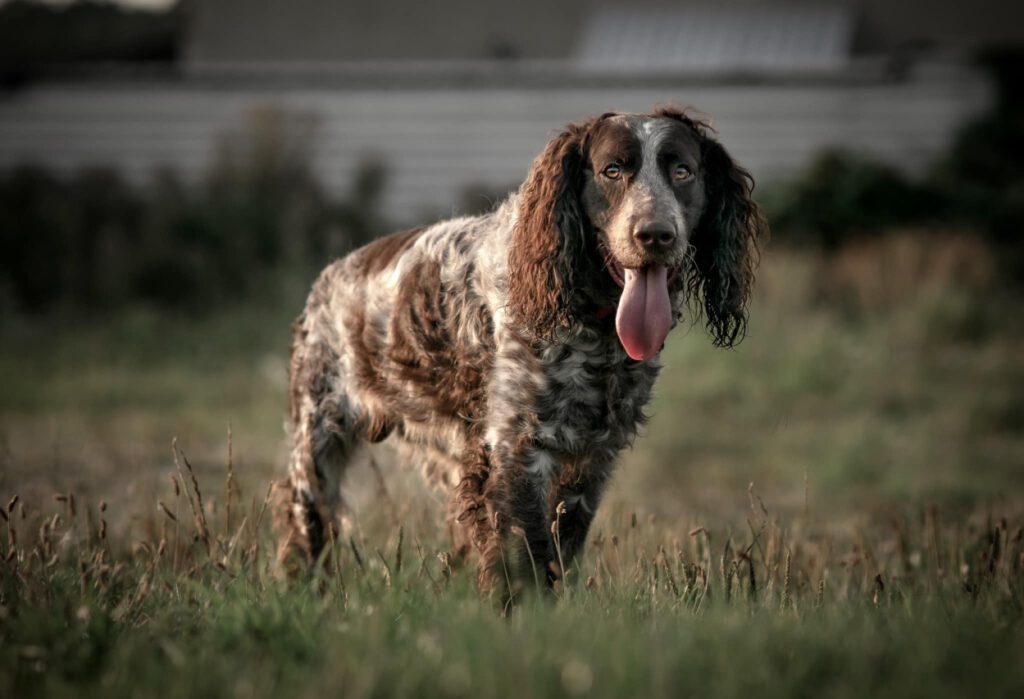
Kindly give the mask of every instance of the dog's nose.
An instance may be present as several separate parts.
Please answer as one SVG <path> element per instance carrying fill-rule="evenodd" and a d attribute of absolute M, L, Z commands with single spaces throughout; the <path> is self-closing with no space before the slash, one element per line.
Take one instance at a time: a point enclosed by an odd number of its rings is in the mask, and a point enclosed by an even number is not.
<path fill-rule="evenodd" d="M 676 234 L 672 226 L 666 222 L 654 221 L 638 226 L 634 234 L 634 238 L 646 251 L 653 252 L 665 251 L 672 246 L 676 238 Z"/>

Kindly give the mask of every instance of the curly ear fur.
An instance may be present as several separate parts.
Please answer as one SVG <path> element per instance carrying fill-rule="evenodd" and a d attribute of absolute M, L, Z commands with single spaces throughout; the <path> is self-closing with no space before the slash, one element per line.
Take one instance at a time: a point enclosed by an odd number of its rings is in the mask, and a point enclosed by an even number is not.
<path fill-rule="evenodd" d="M 707 202 L 705 210 L 691 240 L 693 263 L 687 271 L 687 285 L 690 298 L 698 313 L 703 312 L 706 326 L 718 347 L 732 347 L 744 338 L 747 325 L 747 309 L 759 254 L 759 239 L 769 230 L 759 206 L 752 199 L 753 179 L 748 171 L 734 162 L 714 136 L 714 129 L 705 121 L 691 117 L 684 110 L 666 107 L 655 110 L 655 115 L 679 120 L 691 128 L 700 138 Z"/>
<path fill-rule="evenodd" d="M 698 130 L 702 137 L 702 158 L 707 196 L 706 208 L 691 240 L 694 264 L 687 277 L 692 299 L 698 299 L 705 316 L 706 327 L 713 337 L 716 346 L 732 347 L 744 338 L 747 325 L 747 307 L 754 280 L 754 272 L 758 261 L 759 239 L 767 230 L 767 225 L 759 206 L 752 200 L 753 180 L 748 171 L 734 162 L 719 142 Z"/>
<path fill-rule="evenodd" d="M 508 262 L 508 283 L 509 313 L 513 322 L 536 339 L 550 339 L 558 328 L 570 325 L 577 316 L 575 309 L 578 303 L 571 291 L 583 257 L 587 221 L 580 200 L 583 173 L 585 141 L 593 121 L 571 126 L 549 142 L 533 163 L 529 175 L 520 189 L 516 223 L 513 231 Z"/>

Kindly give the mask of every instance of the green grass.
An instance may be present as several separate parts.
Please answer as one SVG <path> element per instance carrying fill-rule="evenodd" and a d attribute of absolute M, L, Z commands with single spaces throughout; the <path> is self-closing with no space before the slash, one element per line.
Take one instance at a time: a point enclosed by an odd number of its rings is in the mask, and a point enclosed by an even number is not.
<path fill-rule="evenodd" d="M 10 695 L 320 696 L 327 692 L 344 696 L 750 696 L 1013 696 L 1023 690 L 1024 584 L 1020 522 L 978 522 L 965 529 L 942 524 L 936 513 L 894 525 L 884 538 L 876 527 L 856 543 L 783 528 L 757 504 L 750 512 L 751 529 L 726 539 L 719 531 L 679 532 L 654 524 L 614 516 L 611 531 L 593 538 L 588 555 L 551 600 L 530 590 L 507 619 L 474 591 L 472 571 L 448 568 L 436 530 L 427 542 L 377 523 L 338 547 L 311 581 L 285 584 L 271 577 L 269 545 L 256 526 L 260 514 L 236 503 L 234 526 L 212 511 L 192 519 L 189 506 L 169 492 L 165 505 L 178 514 L 151 517 L 152 538 L 123 551 L 100 534 L 104 512 L 77 501 L 73 513 L 66 500 L 22 520 L 20 502 L 4 511 L 20 542 L 3 547 L 0 681 Z"/>
<path fill-rule="evenodd" d="M 735 351 L 714 350 L 698 328 L 673 334 L 649 425 L 622 465 L 584 554 L 555 601 L 530 593 L 507 619 L 475 593 L 472 570 L 448 568 L 441 506 L 406 469 L 383 468 L 390 509 L 368 468 L 354 469 L 355 526 L 314 580 L 288 585 L 274 579 L 265 495 L 284 458 L 285 365 L 290 319 L 302 304 L 301 285 L 277 297 L 191 320 L 138 311 L 103 320 L 10 321 L 0 331 L 0 507 L 16 494 L 0 525 L 0 692 L 5 696 L 565 696 L 1017 696 L 1024 692 L 1024 512 L 1019 473 L 1024 453 L 1024 368 L 1017 298 L 1005 290 L 950 284 L 887 296 L 878 305 L 822 302 L 816 289 L 829 272 L 826 261 L 780 252 L 764 261 L 748 339 Z M 170 449 L 174 436 L 189 459 L 203 494 L 205 525 L 191 507 Z M 229 423 L 235 488 L 225 485 Z"/>

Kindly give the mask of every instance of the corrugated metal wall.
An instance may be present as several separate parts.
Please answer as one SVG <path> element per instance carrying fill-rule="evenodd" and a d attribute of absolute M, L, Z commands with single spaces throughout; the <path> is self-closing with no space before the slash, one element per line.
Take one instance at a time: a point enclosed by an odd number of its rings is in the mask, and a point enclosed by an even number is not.
<path fill-rule="evenodd" d="M 120 83 L 51 84 L 0 95 L 0 169 L 28 161 L 67 170 L 98 164 L 118 166 L 132 180 L 145 184 L 159 165 L 175 168 L 189 179 L 199 176 L 210 163 L 219 136 L 239 127 L 252 110 L 270 107 L 314 116 L 318 124 L 313 137 L 314 167 L 324 183 L 332 192 L 345 192 L 361 160 L 380 157 L 391 171 L 386 198 L 389 218 L 402 223 L 450 213 L 467 186 L 494 190 L 521 181 L 533 156 L 555 129 L 568 122 L 609 110 L 645 111 L 658 102 L 691 105 L 710 115 L 728 149 L 763 182 L 792 174 L 824 146 L 839 145 L 868 153 L 914 172 L 920 172 L 943 151 L 956 127 L 991 104 L 990 86 L 980 75 L 949 67 L 920 70 L 907 81 L 823 81 L 716 85 L 706 81 L 662 87 L 518 87 L 513 89 L 451 88 L 339 89 L 234 87 L 187 80 Z"/>

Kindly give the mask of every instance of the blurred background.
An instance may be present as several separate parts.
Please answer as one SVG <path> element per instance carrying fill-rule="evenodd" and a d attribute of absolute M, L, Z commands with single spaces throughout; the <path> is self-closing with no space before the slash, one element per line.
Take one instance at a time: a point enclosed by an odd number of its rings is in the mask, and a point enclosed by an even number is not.
<path fill-rule="evenodd" d="M 1024 4 L 1010 0 L 672 1 L 531 0 L 495 5 L 468 0 L 344 2 L 321 0 L 125 0 L 119 3 L 8 0 L 0 6 L 0 493 L 44 496 L 73 489 L 134 507 L 167 484 L 174 436 L 202 473 L 222 474 L 230 424 L 236 469 L 256 493 L 283 464 L 288 329 L 314 276 L 331 259 L 393 229 L 486 210 L 523 180 L 532 157 L 561 125 L 610 110 L 647 111 L 658 103 L 691 106 L 710 117 L 727 149 L 751 170 L 774 234 L 765 245 L 749 336 L 736 351 L 714 350 L 698 327 L 673 333 L 650 425 L 621 468 L 611 499 L 642 513 L 693 521 L 724 520 L 747 508 L 750 482 L 774 508 L 847 526 L 905 509 L 1017 507 L 1024 497 L 1024 362 L 1021 305 L 1024 295 Z M 389 470 L 387 488 L 418 488 Z"/>

